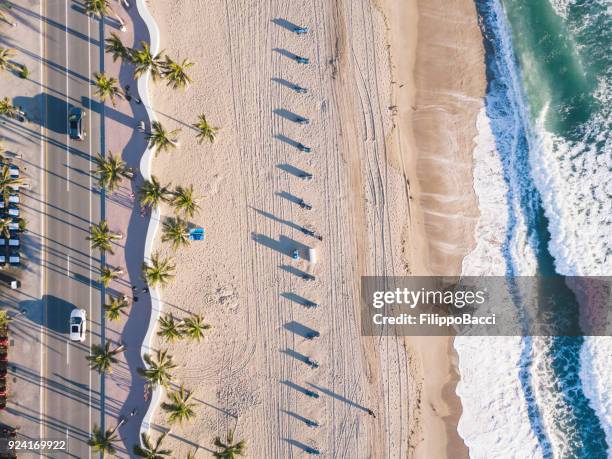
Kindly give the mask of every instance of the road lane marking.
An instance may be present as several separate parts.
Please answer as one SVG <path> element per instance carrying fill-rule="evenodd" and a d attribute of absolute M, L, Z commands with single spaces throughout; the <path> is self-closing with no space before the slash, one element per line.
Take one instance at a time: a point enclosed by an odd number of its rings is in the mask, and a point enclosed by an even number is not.
<path fill-rule="evenodd" d="M 45 205 L 46 199 L 46 183 L 44 171 L 47 169 L 45 158 L 46 144 L 44 140 L 45 128 L 47 121 L 47 109 L 46 98 L 42 97 L 44 107 L 41 107 L 41 111 L 44 115 L 43 123 L 41 123 L 41 134 L 40 165 L 45 167 L 40 167 L 40 175 L 41 179 L 40 186 L 41 197 L 40 201 L 41 219 L 41 272 L 40 287 L 41 291 L 42 323 L 40 329 L 40 368 L 39 409 L 41 420 L 39 430 L 41 439 L 45 437 L 44 433 L 45 425 L 44 419 L 45 407 L 45 397 L 46 393 L 44 389 L 43 378 L 46 373 L 45 362 L 46 362 L 45 349 L 46 340 L 44 331 L 46 326 L 46 300 L 44 296 L 46 289 L 46 245 L 44 242 L 46 231 Z M 42 56 L 46 57 L 46 50 L 44 37 L 46 34 L 46 26 L 43 20 L 46 16 L 46 12 L 44 6 L 45 2 L 41 0 L 39 4 L 40 30 L 40 51 Z M 40 88 L 41 94 L 45 94 L 46 74 L 43 63 L 45 59 L 40 59 Z"/>
<path fill-rule="evenodd" d="M 93 275 L 93 261 L 92 257 L 93 251 L 91 245 L 89 245 L 89 273 L 90 285 L 89 292 L 90 296 L 89 307 L 89 317 L 93 317 L 92 311 L 93 295 L 92 283 Z M 88 76 L 92 75 L 92 65 L 91 54 L 92 50 L 91 43 L 91 30 L 92 18 L 88 16 L 87 20 L 88 36 Z M 89 409 L 88 421 L 89 427 L 88 431 L 92 432 L 92 371 L 88 371 L 89 385 L 88 403 Z M 91 107 L 92 95 L 92 85 L 88 83 L 88 103 L 89 113 L 88 124 L 89 132 L 92 133 L 92 127 L 93 119 Z M 92 222 L 92 175 L 89 173 L 89 221 Z M 89 146 L 89 155 L 92 156 L 93 135 L 90 135 L 88 140 Z M 91 331 L 88 335 L 90 355 L 91 355 Z M 102 36 L 97 38 L 99 43 L 103 43 L 103 31 Z M 89 459 L 92 457 L 91 449 L 88 449 L 88 455 Z M 102 418 L 101 425 L 104 426 L 104 421 Z M 104 403 L 101 397 L 100 403 Z M 105 29 L 102 25 L 102 31 Z"/>
<path fill-rule="evenodd" d="M 70 191 L 70 141 L 69 136 L 68 121 L 67 117 L 69 112 L 69 80 L 68 65 L 69 58 L 68 35 L 68 6 L 69 2 L 67 0 L 65 3 L 65 61 L 66 87 L 66 125 L 67 129 L 66 136 L 66 191 Z"/>
<path fill-rule="evenodd" d="M 70 350 L 69 341 L 66 341 L 66 364 L 69 365 L 70 363 Z"/>

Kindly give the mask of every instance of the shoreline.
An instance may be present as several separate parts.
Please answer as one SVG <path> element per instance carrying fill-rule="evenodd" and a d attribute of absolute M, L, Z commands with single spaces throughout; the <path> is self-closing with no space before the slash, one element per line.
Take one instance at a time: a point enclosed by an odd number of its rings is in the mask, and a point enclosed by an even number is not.
<path fill-rule="evenodd" d="M 470 0 L 455 1 L 453 6 L 444 2 L 379 0 L 380 7 L 386 18 L 393 86 L 393 103 L 397 108 L 399 120 L 395 122 L 396 138 L 391 140 L 395 152 L 393 159 L 406 172 L 410 199 L 410 238 L 405 241 L 404 252 L 408 253 L 409 275 L 460 275 L 463 258 L 477 245 L 474 236 L 479 210 L 473 186 L 474 150 L 476 146 L 478 105 L 483 106 L 485 83 L 484 52 L 474 3 Z M 416 422 L 410 429 L 421 433 L 421 439 L 411 440 L 415 457 L 469 457 L 468 449 L 458 432 L 458 426 L 462 411 L 461 401 L 455 390 L 460 379 L 457 354 L 452 337 L 407 337 L 406 342 L 420 358 L 421 368 L 414 368 L 422 381 L 422 400 Z M 466 47 L 469 42 L 477 52 L 473 55 L 461 53 L 447 55 L 449 37 L 456 48 Z M 473 98 L 475 103 L 471 110 L 465 110 L 465 105 L 459 106 L 445 94 L 455 90 L 458 99 Z M 454 178 L 452 169 L 458 165 L 464 169 L 466 180 L 457 180 L 458 185 L 454 188 L 447 183 Z M 457 142 L 443 145 L 435 137 L 443 137 L 440 126 L 452 132 Z M 437 153 L 451 146 L 452 163 L 438 163 Z M 440 172 L 438 183 L 427 183 L 436 167 L 446 169 L 449 178 L 444 179 L 445 172 Z M 456 77 L 472 79 L 478 83 L 472 85 L 451 81 Z M 457 28 L 453 22 L 462 18 L 467 34 Z M 457 119 L 447 119 L 438 113 L 454 112 Z M 459 18 L 450 17 L 449 11 L 460 12 Z M 437 232 L 435 227 L 444 227 L 449 232 Z M 428 106 L 437 107 L 428 117 Z M 481 66 L 474 65 L 473 59 L 480 60 Z M 424 162 L 428 167 L 416 172 Z M 463 201 L 453 198 L 458 196 L 467 196 Z M 424 266 L 418 263 L 419 259 L 424 261 Z M 452 77 L 440 78 L 440 74 Z"/>

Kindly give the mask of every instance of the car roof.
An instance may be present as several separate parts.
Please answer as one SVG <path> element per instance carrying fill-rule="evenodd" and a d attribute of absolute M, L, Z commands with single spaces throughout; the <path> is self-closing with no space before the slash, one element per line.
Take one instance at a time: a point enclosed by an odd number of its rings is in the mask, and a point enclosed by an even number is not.
<path fill-rule="evenodd" d="M 73 309 L 71 312 L 70 317 L 72 318 L 74 317 L 85 318 L 86 314 L 85 310 L 81 309 Z"/>

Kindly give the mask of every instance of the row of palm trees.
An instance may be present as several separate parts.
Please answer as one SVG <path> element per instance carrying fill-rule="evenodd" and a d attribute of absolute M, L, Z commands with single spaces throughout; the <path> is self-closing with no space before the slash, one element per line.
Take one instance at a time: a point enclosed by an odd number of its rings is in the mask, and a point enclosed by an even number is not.
<path fill-rule="evenodd" d="M 163 220 L 162 241 L 172 243 L 174 249 L 189 244 L 189 227 L 186 219 L 193 217 L 199 210 L 198 200 L 191 185 L 187 187 L 164 185 L 153 175 L 143 183 L 138 192 L 140 205 L 144 208 L 154 209 L 164 203 L 173 206 L 175 215 Z M 124 46 L 119 37 L 113 33 L 106 41 L 106 51 L 112 54 L 114 60 L 121 59 L 134 66 L 134 77 L 138 78 L 148 72 L 154 80 L 166 79 L 169 87 L 184 88 L 192 81 L 186 71 L 195 64 L 186 60 L 176 62 L 162 52 L 153 55 L 148 43 L 141 40 L 139 49 L 132 49 Z M 159 318 L 158 335 L 169 343 L 185 338 L 199 342 L 211 326 L 205 322 L 202 316 L 194 314 L 178 320 L 171 313 Z M 177 367 L 167 349 L 161 349 L 143 356 L 145 367 L 136 370 L 145 379 L 150 390 L 160 387 L 169 389 L 174 381 L 173 370 Z M 98 155 L 95 159 L 99 185 L 110 192 L 116 191 L 123 179 L 132 180 L 135 171 L 128 167 L 119 156 L 109 152 L 108 156 Z M 192 393 L 182 385 L 177 389 L 167 391 L 167 400 L 160 406 L 168 415 L 169 425 L 192 420 L 195 415 Z M 142 265 L 142 275 L 148 286 L 165 285 L 174 275 L 175 266 L 171 258 L 163 257 L 157 251 Z M 180 129 L 168 130 L 156 120 L 145 135 L 150 147 L 154 149 L 156 154 L 177 148 Z M 89 359 L 91 368 L 101 373 L 111 372 L 119 354 L 125 351 L 124 344 L 114 347 L 108 342 L 103 346 L 93 346 Z M 114 107 L 117 100 L 127 97 L 116 78 L 100 73 L 95 73 L 93 82 L 96 94 L 102 102 L 109 100 Z M 167 433 L 163 433 L 154 442 L 148 434 L 142 434 L 142 442 L 133 449 L 135 456 L 149 458 L 161 458 L 171 456 L 172 452 L 161 445 Z M 111 232 L 106 221 L 102 221 L 97 225 L 92 226 L 89 238 L 94 248 L 112 253 L 112 242 L 122 237 L 121 233 Z M 214 457 L 230 459 L 245 453 L 245 441 L 234 442 L 232 430 L 225 441 L 218 437 L 213 442 L 219 450 Z M 89 442 L 94 451 L 114 454 L 115 428 L 104 431 L 96 427 Z M 111 320 L 118 320 L 130 305 L 127 296 L 110 296 L 108 302 L 104 305 L 106 316 Z M 198 142 L 214 141 L 218 129 L 209 124 L 203 113 L 192 126 L 197 133 Z M 89 13 L 102 17 L 114 13 L 107 0 L 87 0 L 86 5 Z M 107 287 L 112 280 L 123 274 L 123 269 L 106 266 L 101 269 L 100 282 Z M 188 458 L 194 458 L 194 452 L 190 452 Z"/>
<path fill-rule="evenodd" d="M 182 129 L 168 130 L 158 121 L 154 121 L 150 131 L 146 133 L 146 138 L 149 143 L 149 147 L 155 149 L 156 155 L 160 152 L 166 152 L 178 146 L 178 140 L 176 137 Z M 109 99 L 113 106 L 116 106 L 117 99 L 125 99 L 126 95 L 124 90 L 120 88 L 118 80 L 114 77 L 110 77 L 102 73 L 95 73 L 92 84 L 95 88 L 94 93 L 103 103 Z M 219 128 L 211 125 L 204 114 L 200 114 L 196 122 L 191 125 L 193 129 L 197 132 L 196 136 L 200 144 L 204 141 L 214 142 Z"/>
<path fill-rule="evenodd" d="M 136 456 L 148 459 L 161 459 L 172 456 L 173 451 L 163 447 L 164 440 L 169 433 L 164 431 L 154 442 L 147 433 L 141 433 L 142 445 L 135 445 L 132 450 Z M 116 433 L 118 426 L 111 429 L 103 430 L 96 425 L 93 429 L 92 435 L 88 442 L 94 451 L 101 454 L 103 458 L 107 454 L 115 455 L 116 451 L 115 444 L 119 439 Z M 246 442 L 242 440 L 234 442 L 234 431 L 230 429 L 225 440 L 217 436 L 214 440 L 214 444 L 219 450 L 212 453 L 214 457 L 220 459 L 234 459 L 238 456 L 244 455 L 246 447 Z M 186 459 L 194 459 L 197 450 L 188 452 Z"/>
<path fill-rule="evenodd" d="M 154 82 L 164 78 L 167 82 L 167 85 L 175 89 L 183 89 L 192 82 L 191 77 L 187 74 L 187 70 L 196 64 L 184 58 L 181 62 L 175 61 L 162 50 L 155 54 L 151 51 L 150 44 L 145 41 L 140 41 L 140 48 L 132 48 L 125 46 L 117 34 L 111 32 L 111 36 L 105 40 L 105 52 L 111 54 L 114 62 L 119 59 L 134 66 L 134 78 L 137 79 L 149 72 Z"/>

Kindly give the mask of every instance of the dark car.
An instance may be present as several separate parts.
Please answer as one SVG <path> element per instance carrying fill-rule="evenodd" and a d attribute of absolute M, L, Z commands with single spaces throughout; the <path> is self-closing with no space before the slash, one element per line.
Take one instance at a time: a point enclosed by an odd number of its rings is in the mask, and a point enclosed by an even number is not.
<path fill-rule="evenodd" d="M 69 134 L 70 138 L 74 140 L 83 140 L 85 136 L 85 133 L 83 129 L 83 120 L 86 113 L 81 109 L 76 107 L 71 109 L 69 113 L 68 120 L 69 128 L 68 126 Z"/>

